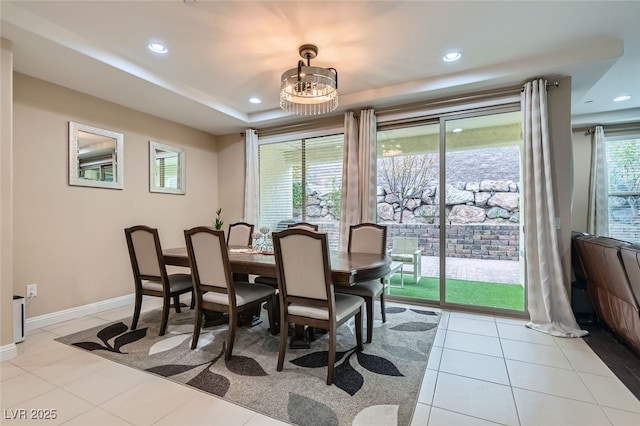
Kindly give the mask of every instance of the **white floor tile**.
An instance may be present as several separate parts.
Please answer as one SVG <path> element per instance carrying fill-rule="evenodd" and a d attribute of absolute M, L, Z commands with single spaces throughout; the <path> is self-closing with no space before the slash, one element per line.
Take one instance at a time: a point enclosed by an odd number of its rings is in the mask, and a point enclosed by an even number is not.
<path fill-rule="evenodd" d="M 21 356 L 19 356 L 11 360 L 12 363 L 28 371 L 32 371 L 65 359 L 74 355 L 78 352 L 78 348 L 73 348 L 63 344 L 53 341 L 49 343 L 43 343 L 42 346 L 46 346 L 47 350 L 41 350 L 30 352 Z"/>
<path fill-rule="evenodd" d="M 495 322 L 495 318 L 493 315 L 487 314 L 469 312 L 455 311 L 450 313 L 451 318 L 462 318 L 480 320 L 484 321 Z"/>
<path fill-rule="evenodd" d="M 588 345 L 583 338 L 569 338 L 555 337 L 554 335 L 554 340 L 558 346 L 564 349 L 580 350 L 583 351 L 593 353 L 592 349 Z"/>
<path fill-rule="evenodd" d="M 636 426 L 640 424 L 640 414 L 623 410 L 607 407 L 602 407 L 605 414 L 609 419 L 614 426 Z"/>
<path fill-rule="evenodd" d="M 95 426 L 129 426 L 132 424 L 98 407 L 94 407 L 94 408 L 73 418 L 67 422 L 64 423 L 65 426 L 88 426 L 86 425 Z"/>
<path fill-rule="evenodd" d="M 152 379 L 144 382 L 122 393 L 101 405 L 102 408 L 119 417 L 135 425 L 151 425 L 158 421 L 193 397 L 194 391 L 184 386 L 169 381 L 165 379 L 153 377 Z M 144 407 L 148 409 L 140 409 Z"/>
<path fill-rule="evenodd" d="M 444 348 L 440 365 L 440 372 L 443 372 L 458 375 L 505 385 L 509 385 L 509 380 L 504 359 L 495 357 L 450 349 Z"/>
<path fill-rule="evenodd" d="M 492 337 L 455 331 L 448 331 L 445 341 L 444 346 L 446 348 L 459 350 L 493 356 L 502 357 L 503 355 L 502 349 L 500 344 L 500 340 L 496 337 Z"/>
<path fill-rule="evenodd" d="M 507 367 L 511 383 L 514 388 L 520 388 L 586 402 L 593 403 L 597 403 L 576 371 L 574 371 L 511 360 L 506 360 Z"/>
<path fill-rule="evenodd" d="M 43 327 L 43 330 L 57 335 L 58 336 L 64 336 L 88 329 L 99 325 L 108 324 L 107 320 L 89 316 L 80 318 L 45 327 Z"/>
<path fill-rule="evenodd" d="M 427 365 L 427 369 L 436 370 L 440 369 L 439 368 L 441 359 L 443 348 L 438 346 L 432 346 L 429 356 L 428 362 Z"/>
<path fill-rule="evenodd" d="M 640 413 L 640 402 L 622 383 L 617 377 L 607 377 L 585 373 L 578 373 L 599 404 L 604 406 Z"/>
<path fill-rule="evenodd" d="M 26 401 L 20 403 L 20 408 L 26 409 L 29 414 L 30 423 L 52 425 L 56 425 L 61 424 L 81 414 L 90 410 L 93 406 L 89 403 L 59 388 L 57 388 Z"/>
<path fill-rule="evenodd" d="M 429 422 L 429 426 L 487 426 L 496 425 L 500 423 L 492 422 L 458 413 L 442 409 L 437 407 L 432 407 Z"/>
<path fill-rule="evenodd" d="M 433 344 L 433 346 L 443 347 L 446 337 L 447 331 L 448 330 L 439 328 L 436 333 Z"/>
<path fill-rule="evenodd" d="M 607 425 L 608 421 L 602 410 L 598 405 L 521 389 L 514 388 L 514 395 L 522 426 L 556 425 L 569 426 L 600 426 Z"/>
<path fill-rule="evenodd" d="M 427 426 L 429 421 L 431 406 L 422 403 L 418 403 L 415 408 L 410 426 Z"/>
<path fill-rule="evenodd" d="M 523 325 L 517 325 L 501 323 L 497 323 L 498 332 L 501 339 L 517 340 L 526 342 L 542 344 L 553 346 L 558 346 L 553 336 L 534 330 L 528 328 Z"/>
<path fill-rule="evenodd" d="M 419 393 L 418 402 L 425 404 L 430 405 L 432 404 L 438 373 L 437 371 L 427 370 L 423 379 Z"/>
<path fill-rule="evenodd" d="M 505 358 L 514 360 L 572 370 L 573 366 L 569 361 L 562 350 L 558 347 L 507 339 L 501 339 L 502 346 Z"/>
<path fill-rule="evenodd" d="M 524 318 L 506 317 L 496 315 L 495 318 L 495 322 L 498 323 L 510 324 L 519 326 L 523 326 L 529 322 L 529 320 Z"/>
<path fill-rule="evenodd" d="M 197 391 L 191 391 L 187 401 L 182 404 L 154 424 L 154 426 L 197 425 L 206 425 L 215 423 L 216 426 L 228 426 L 243 425 L 253 417 L 254 412 L 242 407 L 235 405 L 216 397 L 203 394 Z"/>
<path fill-rule="evenodd" d="M 4 362 L 0 362 L 0 380 L 2 381 L 10 379 L 26 373 L 26 371 L 13 364 L 9 361 Z"/>
<path fill-rule="evenodd" d="M 2 408 L 7 408 L 15 406 L 40 395 L 51 391 L 56 388 L 54 385 L 30 373 L 26 373 L 2 382 Z"/>
<path fill-rule="evenodd" d="M 563 349 L 563 351 L 575 370 L 581 372 L 611 377 L 615 375 L 598 356 L 592 351 L 588 352 L 583 350 Z"/>
<path fill-rule="evenodd" d="M 474 417 L 508 425 L 518 425 L 518 420 L 515 405 L 510 387 L 493 383 L 444 373 L 439 373 L 432 407 L 437 407 Z"/>
<path fill-rule="evenodd" d="M 486 321 L 457 317 L 452 316 L 449 321 L 448 330 L 470 333 L 493 337 L 498 337 L 496 325 L 495 321 Z"/>
<path fill-rule="evenodd" d="M 108 367 L 112 362 L 92 354 L 76 349 L 75 354 L 56 362 L 34 370 L 31 373 L 58 386 L 60 386 L 78 379 L 101 369 Z"/>

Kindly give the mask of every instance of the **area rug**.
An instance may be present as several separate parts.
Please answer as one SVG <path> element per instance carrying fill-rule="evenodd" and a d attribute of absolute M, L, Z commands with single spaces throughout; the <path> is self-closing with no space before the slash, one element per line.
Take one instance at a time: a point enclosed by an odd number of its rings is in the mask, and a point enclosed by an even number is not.
<path fill-rule="evenodd" d="M 185 308 L 181 314 L 171 313 L 167 334 L 158 336 L 161 313 L 159 309 L 141 315 L 137 330 L 129 330 L 130 318 L 58 338 L 60 342 L 80 348 L 113 361 L 193 387 L 265 415 L 290 423 L 302 425 L 410 425 L 440 316 L 426 307 L 403 307 L 388 307 L 386 312 L 387 322 L 375 321 L 372 343 L 364 345 L 364 352 L 357 352 L 353 320 L 338 328 L 336 364 L 333 385 L 326 386 L 328 336 L 318 336 L 309 349 L 288 349 L 283 371 L 276 371 L 279 337 L 269 334 L 267 320 L 253 327 L 238 328 L 231 361 L 224 360 L 227 325 L 202 329 L 197 349 L 190 350 L 194 312 Z"/>

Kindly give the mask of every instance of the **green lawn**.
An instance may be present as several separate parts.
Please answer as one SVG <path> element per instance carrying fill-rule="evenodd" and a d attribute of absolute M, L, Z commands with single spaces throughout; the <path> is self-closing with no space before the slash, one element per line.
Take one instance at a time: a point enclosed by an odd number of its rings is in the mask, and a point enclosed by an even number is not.
<path fill-rule="evenodd" d="M 447 284 L 447 302 L 509 309 L 524 311 L 524 290 L 522 285 L 448 279 Z M 412 278 L 405 275 L 404 280 L 404 288 L 390 288 L 390 295 L 401 296 L 432 300 L 439 300 L 439 277 L 421 277 L 417 284 Z M 400 274 L 391 277 L 391 286 L 400 286 Z"/>

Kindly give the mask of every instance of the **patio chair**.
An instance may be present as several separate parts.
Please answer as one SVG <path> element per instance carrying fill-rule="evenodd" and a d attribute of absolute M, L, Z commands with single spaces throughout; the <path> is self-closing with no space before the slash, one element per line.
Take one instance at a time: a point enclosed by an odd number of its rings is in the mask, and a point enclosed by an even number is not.
<path fill-rule="evenodd" d="M 401 276 L 401 281 L 403 281 L 405 269 L 405 266 L 412 265 L 412 272 L 415 283 L 419 281 L 418 280 L 421 275 L 421 251 L 418 245 L 418 238 L 416 237 L 395 236 L 393 239 L 393 246 L 389 253 L 391 257 L 392 261 L 402 262 L 403 266 L 400 270 Z"/>

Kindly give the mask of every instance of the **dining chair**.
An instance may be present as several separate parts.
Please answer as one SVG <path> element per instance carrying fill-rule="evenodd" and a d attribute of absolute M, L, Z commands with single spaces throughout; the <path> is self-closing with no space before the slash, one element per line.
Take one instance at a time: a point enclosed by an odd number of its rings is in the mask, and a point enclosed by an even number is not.
<path fill-rule="evenodd" d="M 254 225 L 244 222 L 237 222 L 229 225 L 227 240 L 227 246 L 247 247 L 251 247 L 253 235 Z"/>
<path fill-rule="evenodd" d="M 386 249 L 387 231 L 387 227 L 373 223 L 363 223 L 350 226 L 348 242 L 348 252 L 353 253 L 364 253 L 385 254 Z M 358 282 L 349 287 L 336 287 L 335 291 L 339 293 L 355 295 L 362 297 L 365 301 L 367 320 L 367 343 L 372 343 L 374 313 L 373 312 L 374 299 L 379 298 L 380 302 L 382 321 L 386 322 L 385 302 L 384 293 L 384 279 Z"/>
<path fill-rule="evenodd" d="M 124 229 L 134 277 L 135 291 L 135 306 L 131 329 L 136 329 L 140 314 L 143 295 L 159 297 L 163 298 L 163 309 L 159 335 L 164 335 L 166 331 L 171 301 L 173 299 L 175 311 L 181 313 L 179 298 L 181 294 L 192 292 L 191 309 L 193 309 L 195 301 L 192 291 L 192 284 L 191 275 L 183 273 L 168 274 L 166 268 L 157 229 L 142 225 L 139 225 Z"/>
<path fill-rule="evenodd" d="M 271 287 L 242 281 L 233 281 L 231 269 L 229 262 L 228 249 L 224 236 L 224 231 L 216 230 L 209 227 L 197 227 L 184 231 L 188 255 L 192 273 L 196 314 L 191 349 L 196 349 L 205 310 L 228 313 L 229 323 L 225 354 L 225 359 L 229 360 L 232 355 L 239 313 L 259 306 L 266 301 L 270 325 L 273 329 L 273 313 L 275 298 L 275 289 Z"/>
<path fill-rule="evenodd" d="M 303 228 L 310 229 L 317 232 L 319 230 L 319 226 L 317 224 L 313 224 L 305 222 L 298 222 L 296 223 L 289 224 L 288 223 L 287 228 Z"/>
<path fill-rule="evenodd" d="M 355 331 L 358 351 L 362 351 L 362 309 L 364 301 L 361 297 L 344 294 L 335 294 L 331 279 L 330 259 L 326 234 L 298 228 L 292 228 L 273 234 L 280 306 L 280 335 L 277 371 L 282 371 L 286 351 L 289 323 L 327 329 L 329 339 L 328 364 L 326 383 L 330 385 L 333 381 L 336 353 L 336 331 L 338 327 L 355 316 Z"/>

